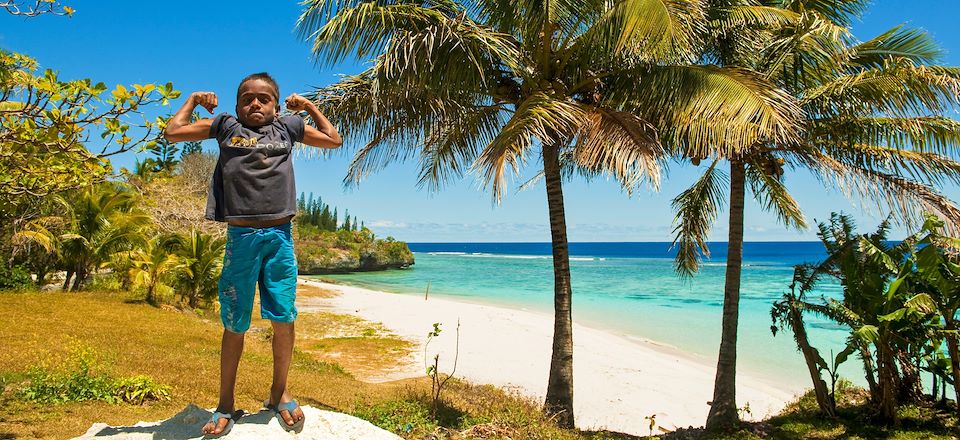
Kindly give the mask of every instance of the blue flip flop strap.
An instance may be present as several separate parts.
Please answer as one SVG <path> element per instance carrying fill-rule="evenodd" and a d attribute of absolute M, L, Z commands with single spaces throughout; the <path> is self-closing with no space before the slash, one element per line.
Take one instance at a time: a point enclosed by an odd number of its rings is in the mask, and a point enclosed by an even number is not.
<path fill-rule="evenodd" d="M 300 407 L 295 399 L 288 402 L 277 404 L 277 412 L 285 410 L 292 414 L 293 410 Z"/>
<path fill-rule="evenodd" d="M 214 424 L 218 424 L 219 419 L 224 418 L 229 419 L 227 420 L 232 420 L 232 414 L 230 413 L 221 413 L 217 411 L 215 411 L 212 416 L 210 421 L 214 423 Z"/>

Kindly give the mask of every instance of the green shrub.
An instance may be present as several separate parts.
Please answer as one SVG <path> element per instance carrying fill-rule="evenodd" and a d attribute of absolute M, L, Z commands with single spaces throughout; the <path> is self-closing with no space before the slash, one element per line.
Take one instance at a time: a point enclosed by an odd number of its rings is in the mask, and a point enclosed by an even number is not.
<path fill-rule="evenodd" d="M 433 432 L 437 426 L 432 420 L 430 414 L 429 404 L 418 399 L 392 400 L 369 406 L 360 406 L 354 410 L 353 415 L 368 421 L 377 426 L 392 432 L 410 434 L 417 438 L 423 437 L 417 434 L 427 434 Z"/>
<path fill-rule="evenodd" d="M 7 267 L 6 265 L 0 265 L 0 290 L 20 290 L 33 288 L 35 284 L 32 279 L 28 270 L 20 265 L 15 265 L 11 267 Z"/>
<path fill-rule="evenodd" d="M 113 380 L 105 375 L 92 375 L 87 371 L 75 371 L 66 373 L 50 371 L 42 367 L 34 367 L 28 373 L 29 385 L 20 392 L 21 399 L 43 404 L 90 401 L 95 400 L 106 401 L 111 403 L 115 402 L 112 384 Z"/>
<path fill-rule="evenodd" d="M 32 367 L 27 374 L 28 384 L 17 393 L 21 400 L 45 404 L 60 404 L 69 402 L 102 401 L 113 403 L 127 403 L 139 405 L 147 401 L 170 400 L 170 387 L 158 383 L 148 376 L 140 375 L 134 377 L 115 379 L 102 372 L 98 372 L 99 356 L 93 348 L 75 343 L 68 365 L 67 371 L 57 371 L 45 365 Z"/>
<path fill-rule="evenodd" d="M 142 375 L 132 377 L 119 379 L 113 382 L 114 397 L 120 401 L 136 405 L 140 405 L 147 401 L 151 401 L 170 400 L 170 388 L 169 386 L 158 383 L 148 376 Z"/>
<path fill-rule="evenodd" d="M 113 292 L 122 290 L 122 280 L 121 278 L 123 275 L 115 273 L 109 273 L 107 274 L 101 274 L 93 276 L 92 279 L 87 287 L 88 290 L 95 291 L 108 291 Z"/>

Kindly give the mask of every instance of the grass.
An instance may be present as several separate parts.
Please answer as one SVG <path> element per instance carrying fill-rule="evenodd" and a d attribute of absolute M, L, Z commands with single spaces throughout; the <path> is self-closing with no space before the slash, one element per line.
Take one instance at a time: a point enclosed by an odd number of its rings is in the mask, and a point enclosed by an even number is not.
<path fill-rule="evenodd" d="M 901 406 L 898 413 L 900 425 L 893 427 L 882 426 L 872 421 L 873 412 L 868 401 L 868 392 L 842 380 L 838 385 L 837 418 L 828 418 L 819 415 L 817 404 L 812 389 L 786 407 L 780 414 L 762 422 L 749 424 L 743 429 L 737 432 L 722 434 L 706 434 L 700 429 L 686 430 L 661 436 L 662 440 L 702 439 L 707 440 L 747 440 L 764 439 L 803 440 L 807 439 L 838 440 L 880 439 L 903 440 L 936 439 L 957 439 L 959 434 L 954 409 L 934 402 Z"/>
<path fill-rule="evenodd" d="M 199 318 L 196 314 L 155 308 L 145 304 L 125 302 L 125 295 L 114 293 L 58 293 L 0 294 L 0 340 L 4 341 L 0 355 L 0 376 L 4 385 L 0 401 L 0 437 L 49 438 L 80 435 L 96 420 L 112 424 L 130 424 L 139 420 L 161 420 L 173 415 L 191 402 L 203 407 L 216 406 L 219 371 L 219 344 L 222 328 L 219 321 Z M 69 347 L 77 343 L 96 348 L 109 373 L 119 378 L 147 373 L 156 381 L 171 386 L 171 400 L 143 405 L 118 405 L 101 402 L 68 403 L 61 405 L 39 405 L 18 399 L 16 393 L 25 384 L 30 368 L 70 357 Z M 371 385 L 358 381 L 338 365 L 324 362 L 297 350 L 290 374 L 291 389 L 304 404 L 350 412 L 357 402 L 390 398 L 402 384 Z M 256 411 L 268 393 L 272 368 L 270 340 L 248 336 L 237 385 L 237 404 L 239 408 Z M 270 325 L 256 318 L 253 326 L 262 329 Z"/>
<path fill-rule="evenodd" d="M 94 292 L 72 293 L 51 292 L 47 293 L 0 293 L 0 405 L 0 438 L 61 438 L 81 435 L 95 422 L 127 426 L 141 420 L 161 420 L 171 417 L 190 403 L 209 409 L 217 404 L 219 345 L 222 328 L 217 318 L 165 307 L 157 308 L 131 299 L 124 292 Z M 429 414 L 429 381 L 426 377 L 385 383 L 370 383 L 359 379 L 380 369 L 389 369 L 413 347 L 376 324 L 348 316 L 303 313 L 297 320 L 298 340 L 290 373 L 291 390 L 303 404 L 362 416 L 409 439 L 435 435 L 439 438 L 457 438 L 460 431 L 495 432 L 506 430 L 527 433 L 513 438 L 612 438 L 555 429 L 532 402 L 510 396 L 495 388 L 453 381 L 443 396 L 446 403 L 441 406 L 439 424 L 423 414 Z M 118 404 L 96 401 L 39 404 L 23 399 L 20 391 L 27 387 L 30 370 L 38 366 L 56 367 L 64 362 L 78 345 L 95 348 L 99 372 L 115 377 L 132 377 L 147 373 L 156 383 L 170 386 L 170 400 L 149 402 L 142 405 Z M 247 337 L 237 384 L 237 408 L 256 412 L 268 392 L 272 368 L 270 323 L 256 318 Z M 330 295 L 321 289 L 300 285 L 305 296 Z"/>
<path fill-rule="evenodd" d="M 0 439 L 25 438 L 61 438 L 81 435 L 95 422 L 126 426 L 141 420 L 164 420 L 191 403 L 208 408 L 216 406 L 221 325 L 216 317 L 131 301 L 123 292 L 50 293 L 0 293 Z M 609 432 L 590 432 L 558 429 L 539 409 L 539 403 L 488 385 L 473 385 L 453 378 L 444 390 L 436 419 L 431 416 L 430 383 L 427 377 L 375 384 L 366 380 L 394 367 L 414 345 L 393 335 L 379 325 L 352 317 L 323 313 L 304 313 L 297 319 L 298 340 L 290 373 L 291 390 L 303 404 L 353 414 L 409 439 L 560 439 L 620 440 L 644 438 Z M 957 424 L 951 409 L 931 405 L 901 407 L 902 424 L 895 429 L 873 425 L 861 390 L 843 388 L 839 419 L 823 419 L 816 414 L 816 403 L 809 394 L 794 402 L 780 415 L 730 434 L 708 435 L 697 429 L 660 435 L 663 440 L 692 439 L 938 439 L 957 438 Z M 22 398 L 32 372 L 39 368 L 55 369 L 69 364 L 78 347 L 92 348 L 92 371 L 118 378 L 148 375 L 154 386 L 169 386 L 170 400 L 149 401 L 141 405 L 93 401 L 41 404 Z M 245 348 L 237 384 L 237 407 L 256 412 L 268 391 L 272 366 L 270 323 L 255 318 Z M 302 296 L 321 296 L 333 293 L 301 284 Z"/>

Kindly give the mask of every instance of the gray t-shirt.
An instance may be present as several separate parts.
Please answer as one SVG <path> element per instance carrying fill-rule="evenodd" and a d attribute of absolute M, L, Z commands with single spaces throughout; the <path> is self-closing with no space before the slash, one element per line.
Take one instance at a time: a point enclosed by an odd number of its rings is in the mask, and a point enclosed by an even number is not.
<path fill-rule="evenodd" d="M 253 128 L 242 125 L 235 116 L 224 113 L 214 117 L 208 137 L 217 139 L 219 146 L 219 158 L 212 180 L 207 202 L 206 219 L 224 222 L 234 220 L 269 221 L 291 216 L 296 213 L 296 194 L 291 152 L 295 142 L 301 142 L 304 135 L 304 122 L 299 116 L 280 116 L 268 125 Z"/>

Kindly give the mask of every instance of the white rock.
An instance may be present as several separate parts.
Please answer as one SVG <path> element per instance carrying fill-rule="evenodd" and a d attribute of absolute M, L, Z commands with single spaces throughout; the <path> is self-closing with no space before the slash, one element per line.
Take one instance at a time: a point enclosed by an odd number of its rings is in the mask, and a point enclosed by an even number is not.
<path fill-rule="evenodd" d="M 236 421 L 231 431 L 225 436 L 215 437 L 226 439 L 291 439 L 322 440 L 399 440 L 399 437 L 364 420 L 341 413 L 321 410 L 308 406 L 301 406 L 306 418 L 303 429 L 299 433 L 285 431 L 273 412 L 265 410 L 251 414 L 247 414 Z M 156 422 L 139 422 L 132 426 L 111 427 L 103 423 L 96 423 L 82 436 L 76 439 L 190 439 L 213 438 L 200 435 L 200 429 L 211 417 L 213 410 L 206 410 L 190 404 L 184 410 L 167 420 Z"/>

